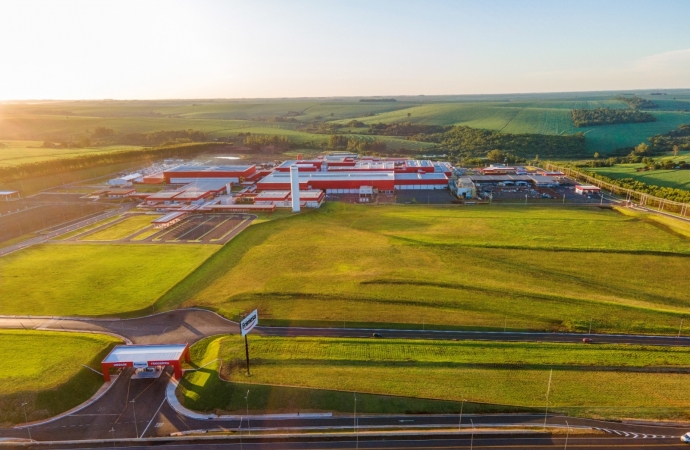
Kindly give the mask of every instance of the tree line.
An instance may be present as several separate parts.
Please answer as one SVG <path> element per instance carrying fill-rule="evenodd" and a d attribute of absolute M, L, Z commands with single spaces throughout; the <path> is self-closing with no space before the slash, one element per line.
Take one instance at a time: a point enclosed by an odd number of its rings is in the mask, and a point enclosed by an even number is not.
<path fill-rule="evenodd" d="M 586 156 L 585 137 L 583 133 L 577 133 L 573 135 L 512 134 L 488 130 L 471 128 L 466 126 L 456 126 L 442 133 L 424 134 L 418 134 L 408 137 L 409 140 L 437 143 L 454 157 L 473 157 L 484 156 L 492 150 L 498 150 L 510 153 L 520 158 L 532 158 L 538 155 L 563 158 Z"/>
<path fill-rule="evenodd" d="M 614 97 L 614 100 L 622 101 L 632 108 L 635 109 L 653 109 L 658 108 L 658 104 L 652 101 L 648 100 L 635 96 L 624 96 L 623 95 Z"/>
<path fill-rule="evenodd" d="M 572 109 L 571 114 L 574 125 L 579 128 L 580 127 L 616 124 L 633 123 L 652 122 L 656 121 L 656 117 L 650 113 L 632 109 L 595 108 L 597 109 Z"/>
<path fill-rule="evenodd" d="M 200 153 L 227 148 L 228 143 L 205 143 L 187 143 L 165 146 L 95 154 L 90 154 L 74 157 L 68 157 L 5 167 L 0 167 L 0 183 L 15 181 L 28 178 L 49 175 L 130 161 L 141 160 L 152 160 L 164 158 L 193 156 Z"/>
<path fill-rule="evenodd" d="M 387 149 L 387 145 L 385 142 L 378 139 L 371 140 L 353 137 L 349 137 L 342 135 L 331 135 L 327 146 L 332 149 L 345 149 L 356 152 L 385 152 Z"/>
<path fill-rule="evenodd" d="M 104 127 L 96 127 L 92 133 L 88 135 L 76 136 L 52 136 L 47 138 L 43 143 L 43 147 L 48 148 L 81 148 L 94 146 L 123 145 L 151 146 L 170 145 L 194 142 L 203 142 L 208 140 L 205 133 L 192 129 L 182 130 L 159 131 L 148 133 L 133 133 L 121 134 L 110 128 Z"/>
<path fill-rule="evenodd" d="M 690 191 L 675 188 L 663 187 L 649 184 L 630 178 L 619 178 L 621 179 L 612 178 L 593 172 L 587 172 L 588 175 L 599 180 L 624 188 L 630 189 L 657 197 L 677 202 L 690 203 Z"/>

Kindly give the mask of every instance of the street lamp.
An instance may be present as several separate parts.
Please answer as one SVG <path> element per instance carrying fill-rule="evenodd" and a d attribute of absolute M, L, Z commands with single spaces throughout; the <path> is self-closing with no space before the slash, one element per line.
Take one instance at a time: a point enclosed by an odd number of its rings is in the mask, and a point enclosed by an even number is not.
<path fill-rule="evenodd" d="M 567 446 L 569 434 L 569 425 L 567 420 L 566 419 L 567 433 L 565 443 L 564 450 L 567 450 Z"/>
<path fill-rule="evenodd" d="M 461 404 L 461 408 L 459 418 L 459 430 L 461 429 L 462 419 L 463 410 L 465 399 L 463 399 Z"/>
<path fill-rule="evenodd" d="M 358 449 L 358 432 L 356 410 L 357 403 L 356 396 L 356 392 L 353 392 L 354 398 L 354 424 L 353 424 L 356 437 L 356 449 Z"/>
<path fill-rule="evenodd" d="M 22 402 L 21 405 L 23 408 L 24 413 L 25 417 L 25 421 L 27 424 L 27 429 L 28 435 L 30 440 L 32 440 L 30 430 L 30 426 L 28 426 L 28 418 L 26 410 L 26 405 L 29 403 L 25 402 Z"/>

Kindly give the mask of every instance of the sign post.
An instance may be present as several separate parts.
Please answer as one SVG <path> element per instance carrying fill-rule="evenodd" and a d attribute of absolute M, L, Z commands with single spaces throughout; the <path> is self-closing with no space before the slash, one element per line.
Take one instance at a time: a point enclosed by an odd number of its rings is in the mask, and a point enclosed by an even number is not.
<path fill-rule="evenodd" d="M 241 334 L 245 340 L 245 347 L 247 370 L 247 375 L 250 376 L 249 360 L 249 356 L 248 341 L 247 336 L 252 329 L 258 324 L 258 310 L 254 310 L 254 311 L 244 318 L 240 323 Z"/>

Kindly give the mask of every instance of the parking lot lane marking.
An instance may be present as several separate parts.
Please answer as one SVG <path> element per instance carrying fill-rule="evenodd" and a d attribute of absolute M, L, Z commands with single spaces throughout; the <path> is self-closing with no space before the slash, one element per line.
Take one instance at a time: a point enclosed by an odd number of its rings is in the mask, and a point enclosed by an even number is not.
<path fill-rule="evenodd" d="M 146 427 L 140 436 L 140 437 L 144 438 L 143 437 L 150 426 L 151 424 L 157 416 L 164 403 L 165 403 L 167 399 L 165 397 L 154 414 L 148 423 Z"/>

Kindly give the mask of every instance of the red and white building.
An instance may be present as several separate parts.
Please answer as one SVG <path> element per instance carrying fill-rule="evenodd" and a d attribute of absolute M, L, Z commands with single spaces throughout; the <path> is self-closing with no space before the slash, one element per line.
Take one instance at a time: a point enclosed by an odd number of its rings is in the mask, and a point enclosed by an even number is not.
<path fill-rule="evenodd" d="M 138 369 L 144 369 L 150 367 L 163 367 L 172 366 L 174 370 L 174 375 L 176 379 L 180 379 L 183 375 L 182 366 L 183 361 L 190 362 L 189 344 L 168 344 L 166 345 L 118 345 L 111 351 L 101 363 L 104 380 L 107 382 L 111 380 L 110 370 L 131 367 Z"/>
<path fill-rule="evenodd" d="M 251 176 L 256 172 L 256 165 L 213 166 L 182 165 L 171 169 L 165 170 L 163 173 L 166 183 L 190 183 L 200 179 L 219 181 L 227 183 L 238 183 Z"/>
<path fill-rule="evenodd" d="M 575 193 L 581 195 L 599 195 L 601 191 L 599 187 L 591 185 L 576 185 L 575 188 Z"/>

